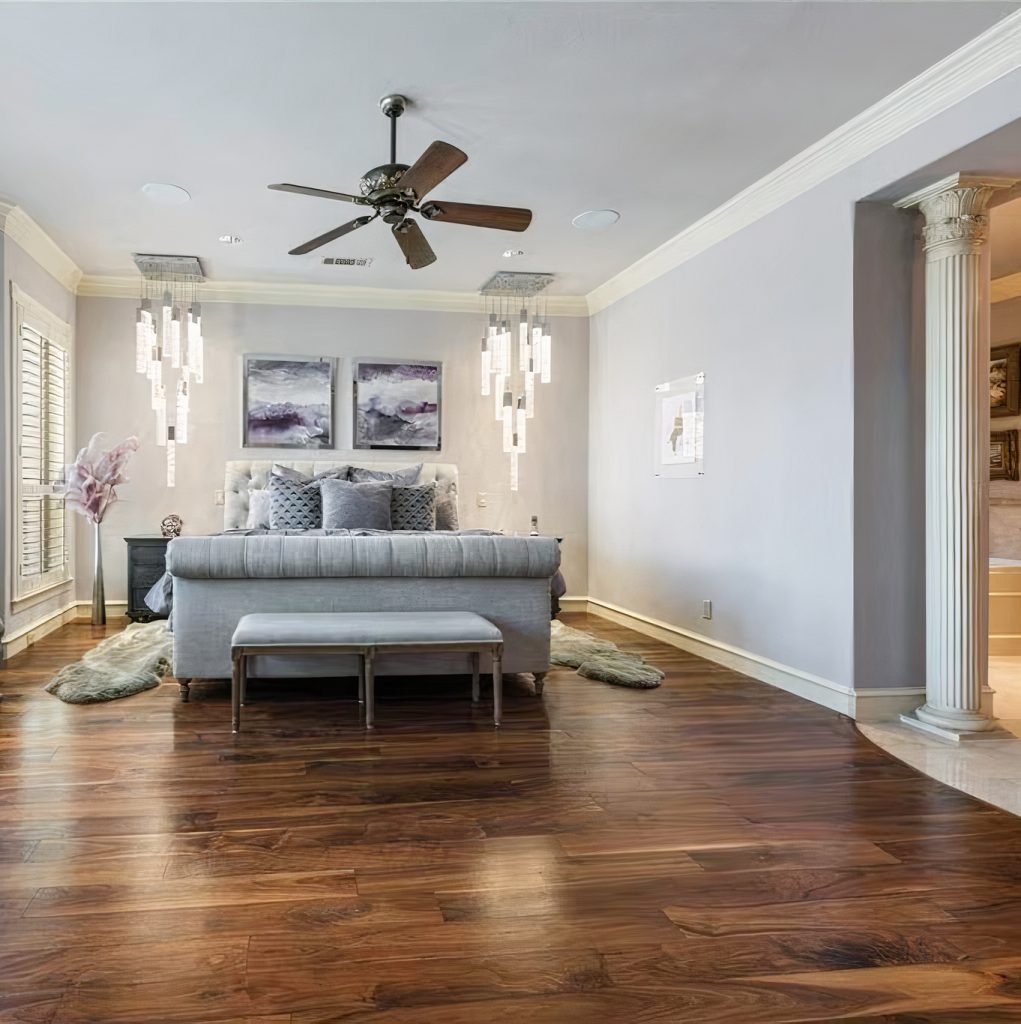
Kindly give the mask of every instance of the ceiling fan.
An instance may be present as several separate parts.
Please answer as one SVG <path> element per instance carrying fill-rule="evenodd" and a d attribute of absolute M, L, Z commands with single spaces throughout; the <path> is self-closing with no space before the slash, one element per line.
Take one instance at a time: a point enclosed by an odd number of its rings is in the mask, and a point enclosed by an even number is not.
<path fill-rule="evenodd" d="M 396 161 L 396 134 L 397 120 L 405 110 L 408 101 L 402 95 L 387 95 L 380 102 L 381 111 L 390 121 L 390 161 L 366 172 L 359 182 L 361 196 L 286 183 L 268 185 L 270 189 L 342 201 L 372 208 L 374 212 L 356 218 L 289 251 L 289 255 L 304 255 L 380 217 L 389 225 L 410 267 L 419 270 L 437 259 L 417 222 L 407 215 L 415 212 L 426 219 L 502 230 L 523 231 L 529 226 L 532 216 L 531 210 L 520 208 L 447 202 L 440 200 L 423 201 L 426 195 L 469 158 L 457 147 L 441 141 L 434 141 L 412 166 Z"/>

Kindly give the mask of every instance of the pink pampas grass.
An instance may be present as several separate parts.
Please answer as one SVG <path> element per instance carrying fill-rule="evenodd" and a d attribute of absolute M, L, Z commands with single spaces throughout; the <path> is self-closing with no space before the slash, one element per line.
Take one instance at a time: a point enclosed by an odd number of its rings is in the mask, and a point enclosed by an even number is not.
<path fill-rule="evenodd" d="M 83 516 L 95 525 L 101 523 L 109 507 L 117 500 L 116 487 L 127 480 L 123 475 L 123 470 L 131 454 L 140 448 L 138 437 L 131 436 L 107 451 L 102 451 L 100 447 L 101 434 L 97 433 L 91 439 L 88 445 L 80 451 L 74 463 L 68 467 L 68 478 L 65 491 L 66 505 Z"/>

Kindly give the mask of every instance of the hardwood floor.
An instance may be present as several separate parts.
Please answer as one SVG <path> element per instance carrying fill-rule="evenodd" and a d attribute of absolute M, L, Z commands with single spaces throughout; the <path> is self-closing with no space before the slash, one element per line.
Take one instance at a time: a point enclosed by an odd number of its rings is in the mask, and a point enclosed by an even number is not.
<path fill-rule="evenodd" d="M 415 1024 L 813 1021 L 983 1022 L 1021 1021 L 1021 821 L 903 767 L 860 737 L 847 719 L 601 620 L 564 617 L 644 654 L 669 672 L 662 689 L 632 692 L 553 671 L 542 702 L 511 680 L 502 731 L 491 729 L 488 706 L 470 710 L 467 678 L 445 681 L 429 699 L 415 699 L 416 684 L 381 681 L 375 733 L 362 734 L 353 702 L 354 681 L 252 688 L 242 735 L 231 737 L 227 686 L 196 683 L 190 704 L 179 703 L 176 683 L 104 706 L 68 707 L 41 691 L 45 680 L 103 635 L 87 625 L 70 625 L 9 662 L 0 686 L 0 1021 L 123 1024 L 324 1024 L 335 1021 Z"/>

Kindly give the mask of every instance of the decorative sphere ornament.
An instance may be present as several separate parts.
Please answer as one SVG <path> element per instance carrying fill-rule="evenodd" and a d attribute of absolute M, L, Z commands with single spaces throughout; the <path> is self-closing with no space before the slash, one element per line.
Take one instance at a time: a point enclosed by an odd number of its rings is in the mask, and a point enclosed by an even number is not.
<path fill-rule="evenodd" d="M 179 515 L 171 514 L 163 518 L 161 522 L 161 532 L 163 537 L 172 539 L 180 536 L 183 528 L 183 521 Z"/>

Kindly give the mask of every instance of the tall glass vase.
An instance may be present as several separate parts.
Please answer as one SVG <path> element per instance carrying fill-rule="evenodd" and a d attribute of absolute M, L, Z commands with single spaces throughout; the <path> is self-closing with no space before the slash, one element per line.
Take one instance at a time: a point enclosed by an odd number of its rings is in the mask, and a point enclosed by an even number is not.
<path fill-rule="evenodd" d="M 102 558 L 101 529 L 101 523 L 94 523 L 94 578 L 91 620 L 92 625 L 106 625 L 106 613 Z"/>

